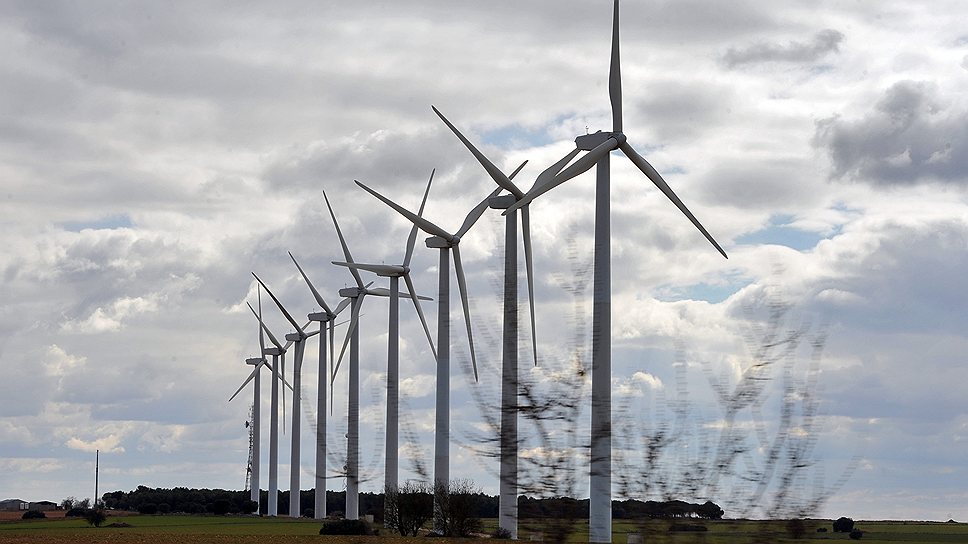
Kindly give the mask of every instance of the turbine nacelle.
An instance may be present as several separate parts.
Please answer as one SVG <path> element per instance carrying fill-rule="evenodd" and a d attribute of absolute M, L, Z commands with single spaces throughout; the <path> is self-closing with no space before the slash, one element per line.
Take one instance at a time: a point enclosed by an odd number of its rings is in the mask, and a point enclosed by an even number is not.
<path fill-rule="evenodd" d="M 446 248 L 451 248 L 456 246 L 459 244 L 460 240 L 459 236 L 454 236 L 449 240 L 440 236 L 433 236 L 426 238 L 425 243 L 428 248 L 433 248 L 437 249 Z"/>
<path fill-rule="evenodd" d="M 488 201 L 489 207 L 493 209 L 506 209 L 515 204 L 519 198 L 512 194 L 491 197 Z"/>
<path fill-rule="evenodd" d="M 620 146 L 628 139 L 622 132 L 606 132 L 598 131 L 594 133 L 578 136 L 575 141 L 577 149 L 585 151 L 591 151 L 611 138 L 616 140 Z"/>
<path fill-rule="evenodd" d="M 339 296 L 347 298 L 358 298 L 363 296 L 367 294 L 367 289 L 364 287 L 350 287 L 346 288 L 343 288 L 338 291 Z"/>
<path fill-rule="evenodd" d="M 278 347 L 269 347 L 264 349 L 263 354 L 271 356 L 280 356 L 285 354 L 286 350 L 282 348 Z"/>
<path fill-rule="evenodd" d="M 308 320 L 315 322 L 327 322 L 335 318 L 336 316 L 324 311 L 322 312 L 317 312 L 311 313 L 307 315 Z"/>
<path fill-rule="evenodd" d="M 251 365 L 257 365 L 263 362 L 265 360 L 262 358 L 247 358 L 245 361 L 246 364 Z"/>

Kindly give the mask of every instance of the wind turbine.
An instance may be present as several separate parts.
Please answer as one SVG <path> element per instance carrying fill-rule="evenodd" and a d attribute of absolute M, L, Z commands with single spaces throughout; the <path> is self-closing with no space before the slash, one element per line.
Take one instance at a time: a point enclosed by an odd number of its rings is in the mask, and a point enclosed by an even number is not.
<path fill-rule="evenodd" d="M 258 504 L 260 500 L 261 428 L 261 386 L 260 371 L 263 366 L 269 366 L 265 356 L 265 350 L 264 333 L 260 324 L 259 329 L 260 357 L 255 358 L 246 358 L 246 364 L 255 366 L 247 378 L 229 399 L 229 403 L 243 390 L 248 383 L 254 380 L 253 389 L 253 399 L 252 424 L 253 439 L 252 446 L 250 499 Z M 261 288 L 259 294 L 259 314 L 261 317 Z"/>
<path fill-rule="evenodd" d="M 518 326 L 517 215 L 516 211 L 505 215 L 505 261 L 501 409 L 500 446 L 499 527 L 509 531 L 512 539 L 518 539 L 517 508 L 518 489 L 517 480 L 518 436 L 517 429 L 518 387 Z M 510 180 L 523 168 L 527 161 L 521 164 L 510 176 L 506 175 L 485 156 L 436 108 L 432 106 L 433 110 L 477 159 L 498 186 L 508 191 L 509 195 L 495 196 L 489 200 L 489 207 L 496 209 L 506 209 L 526 195 Z M 533 277 L 533 262 L 531 241 L 529 207 L 524 205 L 521 210 L 523 240 L 524 244 L 530 307 L 533 360 L 537 366 L 536 334 Z"/>
<path fill-rule="evenodd" d="M 424 330 L 435 360 L 437 355 L 419 300 L 424 297 L 415 296 L 416 291 L 411 278 L 409 266 L 415 245 L 418 228 L 415 224 L 411 229 L 408 239 L 403 263 L 399 265 L 373 264 L 334 261 L 333 264 L 344 266 L 353 270 L 364 270 L 389 279 L 390 287 L 388 326 L 387 394 L 385 461 L 385 478 L 384 489 L 387 495 L 398 487 L 399 425 L 399 278 L 404 278 L 413 304 Z M 422 215 L 434 175 L 432 171 L 417 215 Z M 357 326 L 351 323 L 351 328 Z"/>
<path fill-rule="evenodd" d="M 462 303 L 475 381 L 479 380 L 478 375 L 464 271 L 460 257 L 459 245 L 461 238 L 476 222 L 488 206 L 489 200 L 501 191 L 500 186 L 486 197 L 469 212 L 459 230 L 453 234 L 399 205 L 358 181 L 359 186 L 401 214 L 430 236 L 425 242 L 427 247 L 440 249 L 438 272 L 439 276 L 436 396 L 434 485 L 435 489 L 435 531 L 442 532 L 439 513 L 441 506 L 438 488 L 442 491 L 449 487 L 450 359 L 450 324 L 449 317 L 450 295 L 449 266 L 451 249 Z"/>
<path fill-rule="evenodd" d="M 341 301 L 335 310 L 331 310 L 290 251 L 290 256 L 322 310 L 308 315 L 309 321 L 318 321 L 320 325 L 319 366 L 317 389 L 316 469 L 315 476 L 314 519 L 322 519 L 326 518 L 326 493 L 327 489 L 326 474 L 326 442 L 327 420 L 326 410 L 327 398 L 326 390 L 328 386 L 327 379 L 327 337 L 326 326 L 328 322 L 329 361 L 335 361 L 334 350 L 336 318 L 350 303 L 351 299 L 346 298 Z"/>
<path fill-rule="evenodd" d="M 652 166 L 632 148 L 622 130 L 622 101 L 619 46 L 619 1 L 614 0 L 609 84 L 609 91 L 613 123 L 612 131 L 579 136 L 576 140 L 576 150 L 538 176 L 534 185 L 525 196 L 503 212 L 508 214 L 527 205 L 535 198 L 597 165 L 594 257 L 591 436 L 589 537 L 590 542 L 603 543 L 611 542 L 611 356 L 610 335 L 611 331 L 610 282 L 610 152 L 616 148 L 621 150 L 631 161 L 692 223 L 723 256 L 728 256 Z M 589 152 L 565 168 L 561 169 L 580 150 Z"/>
<path fill-rule="evenodd" d="M 290 344 L 283 346 L 266 326 L 262 320 L 261 311 L 261 298 L 260 301 L 260 310 L 258 314 L 247 301 L 247 305 L 259 322 L 261 330 L 265 331 L 274 347 L 265 348 L 263 343 L 263 356 L 270 354 L 273 358 L 272 367 L 274 378 L 271 385 L 270 414 L 269 476 L 269 482 L 267 512 L 267 516 L 276 516 L 278 512 L 278 432 L 279 398 L 278 383 L 280 379 L 287 385 L 284 376 L 275 371 L 279 368 L 280 356 L 284 362 L 285 354 Z"/>
<path fill-rule="evenodd" d="M 301 518 L 300 501 L 300 486 L 301 420 L 297 411 L 301 403 L 301 372 L 305 349 L 305 340 L 319 333 L 322 329 L 308 333 L 304 331 L 312 322 L 311 320 L 301 327 L 263 281 L 253 271 L 252 275 L 267 292 L 286 319 L 292 324 L 296 332 L 287 334 L 285 339 L 295 345 L 295 357 L 293 371 L 293 414 L 291 419 L 290 500 L 289 517 Z"/>
<path fill-rule="evenodd" d="M 362 301 L 368 295 L 389 296 L 391 291 L 384 289 L 370 289 L 371 283 L 364 285 L 358 271 L 354 268 L 349 268 L 357 285 L 353 287 L 341 289 L 339 295 L 350 299 L 351 321 L 332 375 L 331 387 L 334 381 L 348 344 L 350 348 L 349 374 L 348 379 L 347 454 L 345 507 L 344 514 L 347 519 L 358 519 L 359 513 L 359 331 L 358 323 Z M 324 190 L 323 195 L 336 229 L 346 261 L 353 264 L 352 256 L 339 227 L 335 214 Z"/>

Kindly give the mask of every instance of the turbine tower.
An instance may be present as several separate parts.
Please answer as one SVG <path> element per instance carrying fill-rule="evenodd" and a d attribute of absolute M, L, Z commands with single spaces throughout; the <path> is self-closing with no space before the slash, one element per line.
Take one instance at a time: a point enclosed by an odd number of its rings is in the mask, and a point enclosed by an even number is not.
<path fill-rule="evenodd" d="M 332 375 L 331 388 L 333 384 L 348 344 L 350 349 L 349 373 L 348 380 L 347 454 L 345 508 L 344 513 L 346 519 L 358 520 L 359 512 L 359 352 L 359 329 L 358 324 L 361 306 L 366 295 L 390 296 L 389 289 L 370 289 L 371 283 L 364 285 L 356 268 L 349 268 L 357 285 L 353 287 L 341 289 L 338 295 L 350 299 L 351 321 Z M 324 198 L 334 223 L 346 262 L 353 263 L 354 261 L 340 229 L 334 212 L 324 190 Z"/>
<path fill-rule="evenodd" d="M 322 329 L 308 333 L 304 331 L 312 322 L 311 320 L 301 327 L 263 281 L 253 271 L 252 275 L 267 292 L 283 315 L 292 325 L 296 332 L 287 334 L 285 339 L 295 345 L 295 356 L 293 368 L 293 412 L 291 420 L 290 483 L 290 496 L 289 516 L 295 518 L 301 517 L 300 500 L 301 496 L 300 489 L 301 419 L 298 414 L 298 408 L 301 404 L 301 372 L 305 349 L 305 340 L 319 333 Z"/>
<path fill-rule="evenodd" d="M 479 378 L 474 347 L 464 271 L 460 257 L 459 245 L 461 238 L 476 222 L 488 206 L 489 199 L 497 195 L 502 189 L 497 188 L 469 212 L 459 230 L 453 234 L 397 204 L 356 180 L 359 186 L 395 210 L 431 236 L 426 239 L 426 246 L 440 250 L 438 272 L 439 276 L 436 399 L 434 486 L 435 490 L 435 532 L 442 532 L 440 492 L 449 488 L 449 473 L 450 373 L 450 326 L 449 317 L 450 295 L 449 266 L 451 249 L 462 303 L 475 381 Z"/>
<path fill-rule="evenodd" d="M 517 214 L 513 212 L 505 215 L 505 249 L 503 339 L 501 397 L 499 508 L 499 527 L 509 531 L 513 540 L 518 538 L 517 508 L 518 488 L 517 470 L 518 448 L 518 315 Z M 506 209 L 526 195 L 511 181 L 527 162 L 523 162 L 510 176 L 506 175 L 485 156 L 436 108 L 432 106 L 433 110 L 476 158 L 499 187 L 507 190 L 510 194 L 492 197 L 489 201 L 489 206 L 494 209 Z M 522 229 L 528 283 L 531 323 L 532 349 L 535 366 L 537 361 L 533 276 L 533 256 L 530 232 L 530 219 L 528 205 L 521 209 Z"/>
<path fill-rule="evenodd" d="M 399 265 L 373 264 L 334 261 L 333 264 L 347 267 L 353 270 L 363 270 L 374 273 L 381 277 L 389 277 L 390 287 L 388 326 L 387 394 L 385 461 L 385 480 L 384 484 L 385 496 L 398 487 L 399 434 L 399 300 L 400 296 L 399 279 L 404 279 L 416 312 L 421 322 L 435 360 L 437 355 L 419 300 L 426 297 L 414 296 L 415 290 L 410 273 L 410 263 L 416 240 L 418 228 L 415 224 L 411 229 L 407 243 L 403 263 Z M 422 215 L 433 178 L 432 172 L 425 191 L 418 215 Z"/>
<path fill-rule="evenodd" d="M 336 318 L 350 303 L 351 299 L 343 299 L 335 310 L 331 310 L 290 251 L 290 256 L 308 286 L 316 301 L 323 311 L 308 314 L 309 321 L 319 321 L 321 331 L 318 355 L 319 367 L 317 384 L 316 429 L 316 449 L 314 511 L 314 519 L 326 519 L 326 493 L 327 489 L 326 474 L 326 459 L 327 449 L 326 444 L 327 422 L 326 408 L 327 402 L 327 342 L 329 346 L 329 361 L 334 361 L 334 350 Z M 328 322 L 328 335 L 326 330 Z"/>
<path fill-rule="evenodd" d="M 619 48 L 619 1 L 614 0 L 609 84 L 609 91 L 613 123 L 612 131 L 579 136 L 576 140 L 577 151 L 581 150 L 589 152 L 565 168 L 561 169 L 575 155 L 575 151 L 538 176 L 532 189 L 503 213 L 507 214 L 525 206 L 535 198 L 597 165 L 597 172 L 595 221 L 592 347 L 592 395 L 591 420 L 589 542 L 611 543 L 611 382 L 610 230 L 610 176 L 609 155 L 612 150 L 620 149 L 631 161 L 693 224 L 714 247 L 726 258 L 726 253 L 682 202 L 654 168 L 632 148 L 622 130 L 622 99 Z"/>
<path fill-rule="evenodd" d="M 273 379 L 271 385 L 270 412 L 270 428 L 268 492 L 267 516 L 278 516 L 278 451 L 279 411 L 279 381 L 292 388 L 285 380 L 284 376 L 275 369 L 282 369 L 279 365 L 280 359 L 284 361 L 285 354 L 290 344 L 283 346 L 266 326 L 261 318 L 261 304 L 259 313 L 247 302 L 249 308 L 259 321 L 260 327 L 268 336 L 273 346 L 268 348 L 263 348 L 263 357 L 270 354 L 273 358 L 271 368 L 273 372 Z"/>
<path fill-rule="evenodd" d="M 261 433 L 261 367 L 269 365 L 264 354 L 265 350 L 264 333 L 260 324 L 259 329 L 260 357 L 246 359 L 246 364 L 254 366 L 253 370 L 233 395 L 229 399 L 229 403 L 243 390 L 248 383 L 253 381 L 253 401 L 250 420 L 250 457 L 249 461 L 250 499 L 258 504 L 260 500 Z M 261 288 L 259 294 L 259 315 L 261 315 Z"/>

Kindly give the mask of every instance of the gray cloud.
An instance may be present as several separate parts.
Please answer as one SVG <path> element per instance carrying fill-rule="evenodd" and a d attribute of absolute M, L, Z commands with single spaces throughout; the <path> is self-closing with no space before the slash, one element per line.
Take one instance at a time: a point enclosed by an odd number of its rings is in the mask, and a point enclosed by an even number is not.
<path fill-rule="evenodd" d="M 952 104 L 942 96 L 937 85 L 931 82 L 899 81 L 887 89 L 871 111 L 859 119 L 849 120 L 837 116 L 818 121 L 812 145 L 827 151 L 833 164 L 832 177 L 847 178 L 868 182 L 877 185 L 897 185 L 939 180 L 959 184 L 968 183 L 968 110 Z"/>
<path fill-rule="evenodd" d="M 815 34 L 809 42 L 791 41 L 785 44 L 762 42 L 754 44 L 744 48 L 730 48 L 723 56 L 721 60 L 727 67 L 732 68 L 743 65 L 773 62 L 784 63 L 814 63 L 830 53 L 836 53 L 844 36 L 841 32 L 831 29 L 825 29 Z"/>

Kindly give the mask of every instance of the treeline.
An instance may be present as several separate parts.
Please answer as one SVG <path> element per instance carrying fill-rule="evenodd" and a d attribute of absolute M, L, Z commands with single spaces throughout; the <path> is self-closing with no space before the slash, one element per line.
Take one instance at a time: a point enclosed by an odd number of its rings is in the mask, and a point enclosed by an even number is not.
<path fill-rule="evenodd" d="M 170 488 L 153 488 L 139 486 L 134 491 L 117 491 L 106 493 L 102 496 L 104 506 L 112 509 L 136 511 L 146 514 L 187 513 L 238 514 L 251 512 L 255 509 L 248 492 L 217 489 Z M 696 504 L 676 500 L 668 501 L 649 501 L 626 500 L 613 502 L 613 517 L 617 519 L 680 518 L 721 519 L 724 511 L 712 501 Z M 541 499 L 521 496 L 518 502 L 520 518 L 554 518 L 564 516 L 588 518 L 588 500 L 563 497 Z M 359 493 L 359 511 L 361 515 L 373 515 L 376 520 L 383 520 L 384 497 L 382 493 Z M 473 495 L 476 516 L 480 518 L 498 518 L 499 497 L 478 493 Z M 345 492 L 327 491 L 327 512 L 335 516 L 341 515 L 345 504 Z M 313 489 L 300 492 L 300 510 L 303 516 L 313 516 L 315 498 Z M 279 514 L 289 514 L 289 491 L 279 492 L 278 507 Z M 267 514 L 268 491 L 261 491 L 260 514 Z"/>

